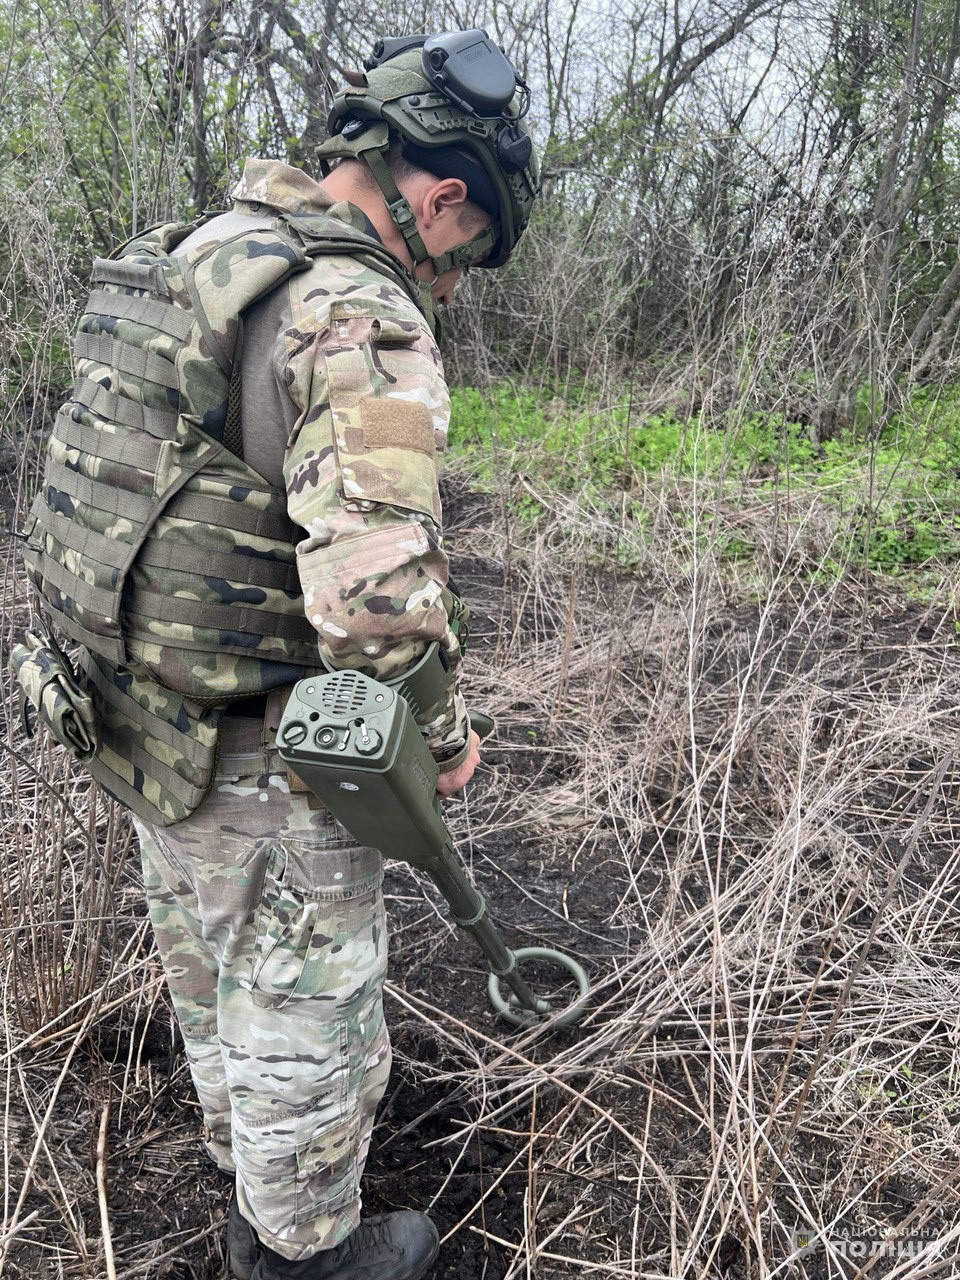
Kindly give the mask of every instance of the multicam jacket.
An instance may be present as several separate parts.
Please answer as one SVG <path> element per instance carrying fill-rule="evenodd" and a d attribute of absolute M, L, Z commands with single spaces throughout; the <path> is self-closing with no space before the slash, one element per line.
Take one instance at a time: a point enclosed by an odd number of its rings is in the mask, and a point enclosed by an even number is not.
<path fill-rule="evenodd" d="M 261 376 L 273 381 L 268 403 L 258 402 L 248 390 L 244 413 L 244 453 L 273 478 L 280 462 L 289 516 L 306 534 L 295 549 L 306 614 L 317 631 L 321 649 L 334 665 L 360 668 L 376 679 L 388 679 L 414 665 L 430 642 L 438 639 L 455 676 L 461 656 L 457 637 L 452 630 L 447 558 L 443 550 L 436 456 L 446 448 L 450 410 L 441 357 L 427 320 L 406 292 L 354 258 L 326 256 L 292 279 L 248 321 L 247 351 L 257 360 L 258 332 L 273 344 Z M 322 188 L 303 173 L 276 161 L 248 161 L 234 195 L 237 213 L 259 213 L 266 205 L 294 214 L 326 212 L 361 220 L 367 234 L 377 237 L 370 223 L 352 205 L 333 204 Z M 433 753 L 449 755 L 466 740 L 466 711 L 454 677 L 447 700 L 422 727 Z M 254 371 L 244 355 L 244 378 Z"/>
<path fill-rule="evenodd" d="M 317 647 L 334 663 L 387 679 L 415 664 L 432 640 L 438 640 L 450 675 L 446 695 L 420 719 L 427 743 L 448 769 L 463 755 L 467 734 L 465 707 L 457 686 L 461 653 L 442 543 L 435 454 L 444 447 L 450 408 L 436 343 L 403 273 L 359 209 L 330 199 L 317 182 L 277 161 L 247 162 L 233 212 L 210 220 L 185 237 L 176 227 L 141 237 L 121 262 L 100 264 L 100 288 L 88 303 L 76 349 L 77 384 L 53 431 L 43 491 L 36 506 L 27 567 L 58 624 L 87 645 L 82 666 L 98 711 L 98 744 L 87 766 L 109 790 L 145 819 L 164 825 L 185 818 L 202 799 L 212 780 L 219 715 L 225 703 L 287 683 L 315 664 Z M 210 408 L 178 420 L 177 379 L 187 376 L 202 390 L 193 400 Z M 276 244 L 277 226 L 325 246 L 321 257 Z M 165 303 L 180 290 L 187 310 L 210 318 L 202 334 Z M 238 399 L 242 431 L 236 452 L 225 447 Z M 157 324 L 182 342 L 178 355 L 160 331 L 152 338 L 144 326 Z M 235 304 L 240 296 L 260 298 L 237 321 Z M 263 283 L 292 269 L 296 272 L 272 290 Z M 329 251 L 343 239 L 348 252 Z"/>

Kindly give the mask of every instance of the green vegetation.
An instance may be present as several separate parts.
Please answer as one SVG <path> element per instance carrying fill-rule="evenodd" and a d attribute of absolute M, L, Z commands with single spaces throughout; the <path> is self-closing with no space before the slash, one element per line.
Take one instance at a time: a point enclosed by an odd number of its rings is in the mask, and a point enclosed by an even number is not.
<path fill-rule="evenodd" d="M 763 552 L 750 535 L 750 512 L 776 503 L 794 524 L 810 520 L 812 510 L 833 532 L 821 556 L 804 557 L 797 567 L 805 577 L 840 576 L 865 569 L 906 579 L 908 589 L 921 595 L 931 572 L 960 561 L 960 386 L 930 397 L 920 392 L 879 430 L 867 429 L 867 404 L 858 405 L 857 425 L 817 445 L 805 424 L 785 420 L 781 413 L 733 410 L 720 418 L 700 412 L 685 417 L 668 408 L 652 414 L 638 409 L 627 394 L 605 404 L 581 387 L 564 398 L 521 386 L 499 385 L 484 393 L 471 388 L 453 389 L 451 451 L 469 466 L 475 483 L 493 490 L 499 479 L 510 478 L 514 520 L 522 527 L 533 528 L 558 501 L 575 498 L 605 526 L 598 550 L 627 567 L 643 564 L 646 530 L 652 540 L 657 506 L 668 508 L 671 521 L 701 552 L 708 547 L 719 561 L 746 567 Z M 610 523 L 619 529 L 613 547 L 608 536 Z"/>

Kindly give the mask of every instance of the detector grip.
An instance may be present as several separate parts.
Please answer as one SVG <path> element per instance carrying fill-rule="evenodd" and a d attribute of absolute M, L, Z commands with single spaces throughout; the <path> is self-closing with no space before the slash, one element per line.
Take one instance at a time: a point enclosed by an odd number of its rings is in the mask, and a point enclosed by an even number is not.
<path fill-rule="evenodd" d="M 477 733 L 481 740 L 489 736 L 494 730 L 495 724 L 492 718 L 483 713 L 471 711 L 468 715 L 470 729 Z"/>

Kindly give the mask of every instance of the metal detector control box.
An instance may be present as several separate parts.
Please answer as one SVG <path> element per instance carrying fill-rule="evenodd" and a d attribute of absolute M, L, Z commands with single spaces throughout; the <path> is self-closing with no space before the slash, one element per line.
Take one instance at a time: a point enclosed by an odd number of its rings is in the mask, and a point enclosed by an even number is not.
<path fill-rule="evenodd" d="M 297 682 L 289 699 L 276 736 L 280 756 L 360 843 L 380 849 L 385 856 L 402 859 L 425 868 L 451 840 L 439 811 L 436 794 L 437 767 L 407 704 L 397 690 L 355 671 L 343 670 Z"/>

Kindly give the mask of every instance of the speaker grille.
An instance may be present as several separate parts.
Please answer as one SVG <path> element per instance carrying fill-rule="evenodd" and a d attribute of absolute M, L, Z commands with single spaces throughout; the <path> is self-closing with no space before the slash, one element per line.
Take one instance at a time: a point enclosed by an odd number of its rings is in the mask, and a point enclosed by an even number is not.
<path fill-rule="evenodd" d="M 321 696 L 324 709 L 335 715 L 347 715 L 362 708 L 368 700 L 368 679 L 360 673 L 353 671 L 342 671 L 329 676 L 322 681 Z"/>

